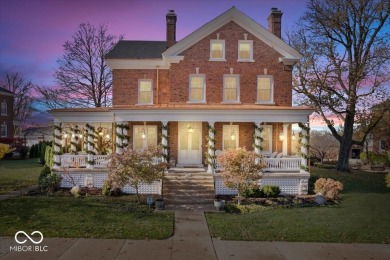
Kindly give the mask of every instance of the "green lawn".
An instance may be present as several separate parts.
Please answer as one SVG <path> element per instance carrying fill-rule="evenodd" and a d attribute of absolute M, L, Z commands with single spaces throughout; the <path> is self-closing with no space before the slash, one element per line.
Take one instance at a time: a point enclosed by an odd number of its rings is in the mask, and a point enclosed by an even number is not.
<path fill-rule="evenodd" d="M 134 196 L 111 197 L 91 196 L 75 198 L 71 197 L 19 196 L 8 200 L 0 201 L 0 236 L 14 236 L 17 231 L 23 230 L 29 233 L 35 230 L 41 231 L 45 237 L 71 237 L 96 238 L 139 239 L 165 239 L 173 235 L 174 214 L 169 212 L 149 213 L 146 205 L 136 206 Z"/>
<path fill-rule="evenodd" d="M 38 177 L 40 172 L 42 168 L 42 165 L 38 163 L 38 159 L 30 159 L 26 160 L 0 160 L 0 195 L 14 190 L 17 190 L 37 184 Z"/>
<path fill-rule="evenodd" d="M 293 208 L 281 208 L 267 209 L 257 212 L 246 214 L 210 213 L 206 215 L 210 231 L 212 236 L 227 240 L 286 241 L 304 241 L 358 243 L 390 243 L 390 188 L 385 187 L 385 174 L 359 172 L 347 173 L 337 173 L 336 171 L 312 168 L 312 179 L 323 177 L 329 177 L 343 182 L 344 188 L 341 195 L 342 199 L 339 205 Z"/>

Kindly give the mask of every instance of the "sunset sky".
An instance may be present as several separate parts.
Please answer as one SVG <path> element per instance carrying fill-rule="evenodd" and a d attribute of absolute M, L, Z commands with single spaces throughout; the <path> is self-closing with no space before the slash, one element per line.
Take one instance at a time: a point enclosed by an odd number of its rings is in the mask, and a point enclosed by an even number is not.
<path fill-rule="evenodd" d="M 6 71 L 19 72 L 27 79 L 38 85 L 56 86 L 53 75 L 57 65 L 56 60 L 63 55 L 63 45 L 76 31 L 80 23 L 88 22 L 95 25 L 106 24 L 110 34 L 119 35 L 124 35 L 124 39 L 135 40 L 165 40 L 166 29 L 165 24 L 165 16 L 168 10 L 174 9 L 178 17 L 177 26 L 177 40 L 181 39 L 233 6 L 235 6 L 263 26 L 267 28 L 267 18 L 272 7 L 276 7 L 283 11 L 282 24 L 283 32 L 292 27 L 305 10 L 305 0 L 299 0 L 159 0 L 60 0 L 0 0 L 0 75 Z"/>

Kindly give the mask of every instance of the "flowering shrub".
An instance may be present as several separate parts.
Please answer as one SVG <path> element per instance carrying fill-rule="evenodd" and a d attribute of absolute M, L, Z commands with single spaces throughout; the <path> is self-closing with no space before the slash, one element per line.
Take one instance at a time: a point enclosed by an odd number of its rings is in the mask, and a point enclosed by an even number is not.
<path fill-rule="evenodd" d="M 0 159 L 2 159 L 5 155 L 6 154 L 11 152 L 15 149 L 11 149 L 9 145 L 7 144 L 0 143 Z"/>
<path fill-rule="evenodd" d="M 106 183 L 110 190 L 121 188 L 127 184 L 136 189 L 136 194 L 139 202 L 140 200 L 138 191 L 141 184 L 145 183 L 150 184 L 155 181 L 161 179 L 163 175 L 163 171 L 167 168 L 167 163 L 156 162 L 155 157 L 161 157 L 161 148 L 156 148 L 150 147 L 143 150 L 134 150 L 127 148 L 123 149 L 123 154 L 113 154 L 109 156 L 110 162 L 109 167 L 110 171 Z"/>
<path fill-rule="evenodd" d="M 342 189 L 343 191 L 343 184 L 330 178 L 326 179 L 325 178 L 321 178 L 316 181 L 314 185 L 315 185 L 314 191 L 315 193 L 319 193 L 328 198 L 333 200 L 339 198 L 339 194 Z"/>
<path fill-rule="evenodd" d="M 238 204 L 242 203 L 241 202 L 241 198 L 245 191 L 257 185 L 257 181 L 261 178 L 260 170 L 265 167 L 265 164 L 261 162 L 260 158 L 255 152 L 251 151 L 247 151 L 245 147 L 243 148 L 233 149 L 229 149 L 221 153 L 216 159 L 223 165 L 224 170 L 221 175 L 223 182 L 226 187 L 238 190 Z"/>

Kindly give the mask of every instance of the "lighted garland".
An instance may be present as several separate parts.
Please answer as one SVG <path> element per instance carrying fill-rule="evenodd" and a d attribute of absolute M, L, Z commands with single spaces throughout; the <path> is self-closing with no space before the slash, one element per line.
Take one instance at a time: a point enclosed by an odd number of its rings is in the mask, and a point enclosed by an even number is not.
<path fill-rule="evenodd" d="M 170 147 L 169 144 L 169 135 L 161 134 L 162 139 L 166 139 L 167 141 L 167 145 L 162 145 L 162 148 L 164 152 L 161 155 L 167 163 L 168 161 L 169 163 L 169 152 L 168 152 Z M 161 128 L 162 130 L 166 130 L 168 134 L 169 129 L 168 124 L 164 125 L 165 124 L 161 123 Z"/>
<path fill-rule="evenodd" d="M 216 140 L 217 139 L 213 138 L 209 137 L 211 136 L 209 135 L 206 136 L 207 142 L 206 146 L 208 150 L 212 150 L 214 155 L 210 155 L 207 150 L 207 152 L 205 152 L 205 157 L 207 164 L 208 164 L 213 168 L 215 168 L 216 164 L 215 159 L 216 161 L 216 154 L 215 156 L 216 147 L 215 149 Z M 214 134 L 214 138 L 215 136 L 216 132 L 216 129 L 212 126 L 209 123 L 208 126 L 208 131 Z M 211 141 L 211 146 L 210 144 Z"/>
<path fill-rule="evenodd" d="M 86 124 L 87 132 L 87 136 L 90 137 L 91 137 L 92 140 L 94 140 L 95 136 L 95 127 L 89 124 Z M 92 141 L 89 141 L 89 137 L 88 139 L 87 137 L 87 142 L 92 148 L 91 150 L 87 149 L 87 154 L 96 155 L 96 153 L 94 151 L 95 147 L 95 143 Z M 91 161 L 87 161 L 88 164 L 93 164 L 94 162 L 91 163 Z"/>
<path fill-rule="evenodd" d="M 118 143 L 116 143 L 116 145 L 117 147 L 122 149 L 127 147 L 130 141 L 130 139 L 128 135 L 126 134 L 122 134 L 124 129 L 129 130 L 129 128 L 128 124 L 126 124 L 116 123 L 116 136 L 121 140 L 122 144 Z M 119 131 L 118 133 L 118 128 L 120 129 Z M 128 142 L 123 142 L 125 140 Z"/>
<path fill-rule="evenodd" d="M 261 136 L 262 131 L 263 133 L 264 128 L 262 127 L 257 126 L 254 122 L 253 125 L 255 130 L 255 134 L 257 129 L 260 133 L 260 135 L 256 135 L 256 134 L 253 136 L 254 138 L 253 148 L 258 149 L 259 149 L 260 153 L 263 149 L 264 148 L 260 145 L 257 145 L 256 142 L 256 140 L 259 140 L 261 145 L 264 139 Z"/>
<path fill-rule="evenodd" d="M 310 145 L 309 145 L 310 129 L 309 127 L 302 123 L 298 123 L 299 127 L 304 130 L 305 130 L 306 134 L 307 135 L 302 134 L 302 132 L 299 133 L 299 141 L 298 139 L 299 144 L 301 147 L 305 147 L 307 151 L 306 153 L 302 153 L 301 149 L 299 152 L 299 153 L 301 157 L 307 160 L 309 160 L 308 150 L 309 150 Z M 301 167 L 302 169 L 307 171 L 309 170 L 308 166 L 301 165 Z M 307 141 L 307 143 L 302 143 L 302 138 L 304 138 L 305 137 Z"/>

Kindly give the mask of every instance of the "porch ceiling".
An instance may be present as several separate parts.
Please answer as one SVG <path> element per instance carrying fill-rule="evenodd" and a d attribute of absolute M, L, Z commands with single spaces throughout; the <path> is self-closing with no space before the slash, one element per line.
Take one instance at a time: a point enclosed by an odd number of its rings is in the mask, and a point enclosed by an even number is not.
<path fill-rule="evenodd" d="M 278 122 L 293 123 L 302 122 L 304 123 L 308 121 L 308 117 L 314 110 L 302 107 L 277 107 L 249 105 L 230 105 L 200 106 L 195 107 L 190 105 L 181 105 L 163 106 L 147 106 L 143 107 L 137 106 L 126 107 L 106 108 L 105 110 L 83 109 L 71 109 L 51 110 L 50 112 L 53 116 L 55 122 L 83 122 L 87 123 L 98 122 L 140 121 L 196 121 L 227 122 Z"/>

